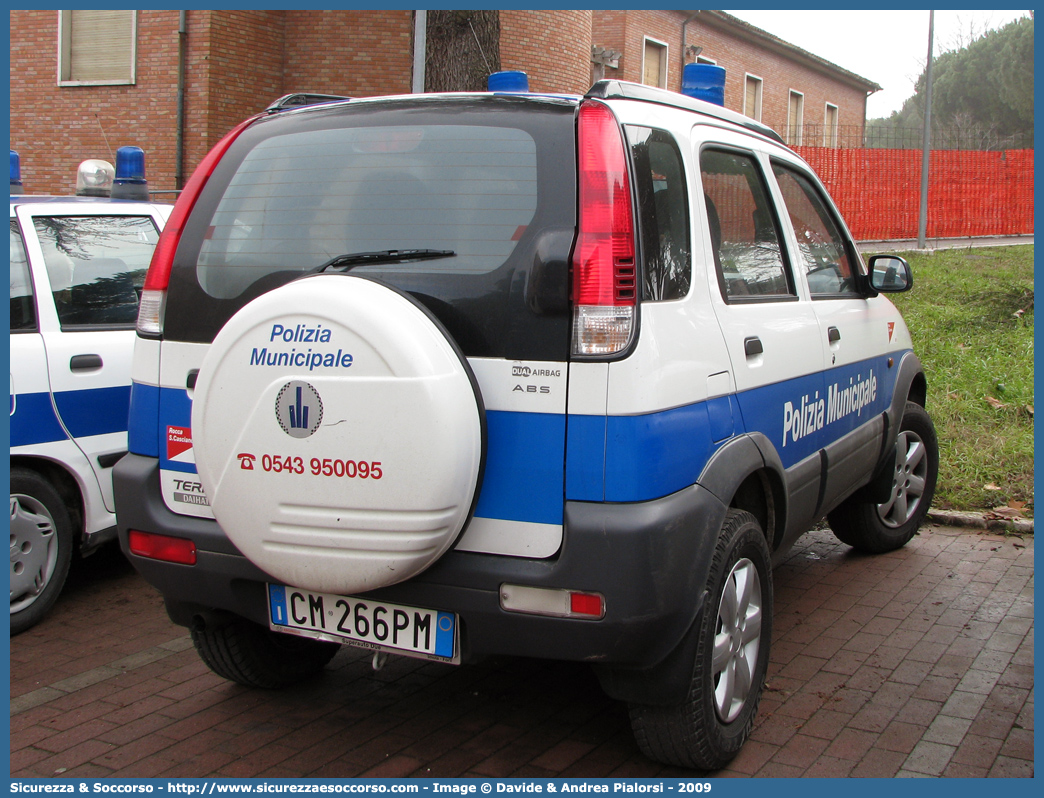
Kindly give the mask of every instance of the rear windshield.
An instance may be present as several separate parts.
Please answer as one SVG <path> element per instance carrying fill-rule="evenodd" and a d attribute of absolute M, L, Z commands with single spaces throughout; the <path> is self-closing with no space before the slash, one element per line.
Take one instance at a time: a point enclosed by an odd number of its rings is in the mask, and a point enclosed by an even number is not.
<path fill-rule="evenodd" d="M 492 97 L 432 98 L 363 102 L 273 116 L 249 126 L 223 156 L 189 216 L 175 256 L 164 320 L 164 336 L 176 340 L 209 342 L 232 315 L 253 298 L 323 266 L 386 282 L 423 303 L 448 329 L 467 356 L 565 360 L 569 341 L 569 260 L 576 224 L 575 101 Z M 387 256 L 405 251 L 424 251 L 426 258 Z M 385 253 L 376 263 L 355 256 Z"/>
<path fill-rule="evenodd" d="M 276 269 L 313 269 L 340 255 L 395 250 L 433 249 L 454 254 L 425 262 L 424 270 L 458 273 L 488 273 L 503 265 L 533 218 L 537 205 L 537 163 L 534 137 L 518 128 L 446 124 L 344 128 L 287 133 L 261 142 L 247 154 L 216 208 L 208 236 L 201 247 L 197 268 L 200 285 L 211 297 L 236 297 L 261 276 Z"/>

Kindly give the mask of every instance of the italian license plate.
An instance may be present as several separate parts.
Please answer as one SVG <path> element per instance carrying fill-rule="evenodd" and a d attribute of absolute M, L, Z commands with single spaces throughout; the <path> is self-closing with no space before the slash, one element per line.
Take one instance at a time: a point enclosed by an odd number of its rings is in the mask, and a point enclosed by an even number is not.
<path fill-rule="evenodd" d="M 273 630 L 309 637 L 344 642 L 355 646 L 443 662 L 458 663 L 459 657 L 456 614 L 377 601 L 370 599 L 319 593 L 273 584 L 268 584 L 270 625 Z"/>

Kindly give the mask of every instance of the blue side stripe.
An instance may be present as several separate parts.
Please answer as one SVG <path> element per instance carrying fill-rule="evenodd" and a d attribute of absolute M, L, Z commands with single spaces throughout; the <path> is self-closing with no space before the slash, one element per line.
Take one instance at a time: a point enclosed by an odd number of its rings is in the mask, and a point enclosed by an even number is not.
<path fill-rule="evenodd" d="M 477 517 L 561 525 L 565 500 L 631 502 L 656 499 L 694 484 L 714 451 L 731 436 L 756 431 L 767 435 L 787 468 L 888 409 L 899 369 L 886 365 L 889 357 L 901 360 L 901 352 L 717 399 L 659 412 L 633 416 L 591 416 L 487 411 L 488 448 L 484 479 L 475 513 Z M 145 390 L 139 402 L 135 384 L 131 452 L 150 454 L 135 432 L 140 427 L 142 441 L 154 441 L 150 455 L 159 457 L 163 468 L 192 473 L 194 466 L 166 461 L 166 426 L 190 426 L 192 405 L 184 389 L 157 389 L 158 399 Z M 837 419 L 823 418 L 783 444 L 786 403 L 796 410 L 822 401 L 826 407 L 831 390 L 843 390 L 871 377 L 877 380 L 875 400 Z"/>
<path fill-rule="evenodd" d="M 74 438 L 78 438 L 127 431 L 130 396 L 130 385 L 84 390 L 54 392 L 54 398 L 61 420 Z"/>
<path fill-rule="evenodd" d="M 565 433 L 566 419 L 564 415 L 509 412 L 487 410 L 487 455 L 483 482 L 475 513 L 477 517 L 552 524 L 562 524 L 564 505 L 563 471 L 565 455 Z"/>
<path fill-rule="evenodd" d="M 26 394 L 17 394 L 14 398 L 15 412 L 10 418 L 10 446 L 13 447 L 67 440 L 68 436 L 62 427 L 54 411 L 50 394 L 45 392 Z"/>
<path fill-rule="evenodd" d="M 158 458 L 160 438 L 158 433 L 159 421 L 160 387 L 134 382 L 131 387 L 128 434 L 128 448 L 131 453 Z"/>
<path fill-rule="evenodd" d="M 640 501 L 666 495 L 693 484 L 715 448 L 710 439 L 710 426 L 706 401 L 672 410 L 640 416 L 615 416 L 609 418 L 605 460 L 607 464 L 605 482 L 605 500 L 620 502 Z"/>
<path fill-rule="evenodd" d="M 603 415 L 569 415 L 567 429 L 568 437 L 566 451 L 566 496 L 568 500 L 602 502 L 605 496 L 605 452 L 608 418 Z"/>

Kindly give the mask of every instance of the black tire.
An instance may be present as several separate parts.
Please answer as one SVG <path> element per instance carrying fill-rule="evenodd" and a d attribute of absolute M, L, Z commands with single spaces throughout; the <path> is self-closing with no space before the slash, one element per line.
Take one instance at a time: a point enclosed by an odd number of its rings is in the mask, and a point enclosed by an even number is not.
<path fill-rule="evenodd" d="M 37 624 L 53 607 L 67 579 L 74 542 L 73 528 L 69 513 L 62 499 L 50 482 L 33 470 L 17 467 L 11 469 L 10 480 L 11 534 L 11 603 L 10 626 L 12 637 Z"/>
<path fill-rule="evenodd" d="M 894 450 L 891 495 L 888 501 L 878 504 L 868 498 L 865 492 L 856 493 L 828 515 L 829 525 L 838 539 L 858 550 L 870 553 L 881 553 L 901 548 L 912 538 L 928 513 L 935 490 L 939 465 L 938 441 L 932 420 L 924 408 L 914 402 L 907 402 Z"/>
<path fill-rule="evenodd" d="M 222 677 L 246 686 L 270 689 L 276 689 L 294 684 L 318 673 L 330 661 L 340 648 L 340 644 L 277 633 L 245 620 L 237 620 L 225 626 L 214 628 L 192 628 L 191 636 L 197 652 L 210 669 Z"/>
<path fill-rule="evenodd" d="M 773 599 L 770 553 L 764 534 L 757 519 L 745 511 L 729 510 L 720 533 L 708 578 L 708 598 L 701 620 L 692 681 L 686 701 L 673 707 L 633 705 L 629 708 L 633 732 L 641 751 L 653 760 L 677 766 L 705 770 L 719 770 L 735 757 L 751 733 L 765 679 L 770 648 Z M 727 685 L 738 677 L 740 689 L 729 696 Z M 714 657 L 716 641 L 720 657 Z"/>

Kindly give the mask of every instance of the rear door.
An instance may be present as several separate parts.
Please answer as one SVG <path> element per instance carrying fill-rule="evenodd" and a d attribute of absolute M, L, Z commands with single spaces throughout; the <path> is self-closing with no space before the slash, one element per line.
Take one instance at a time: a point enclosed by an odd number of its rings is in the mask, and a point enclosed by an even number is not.
<path fill-rule="evenodd" d="M 712 260 L 712 304 L 728 348 L 743 425 L 747 432 L 761 432 L 771 441 L 788 472 L 791 521 L 798 526 L 810 519 L 818 503 L 820 466 L 818 452 L 822 444 L 826 403 L 822 370 L 824 359 L 819 320 L 784 245 L 783 227 L 772 196 L 767 157 L 753 150 L 747 137 L 714 131 L 712 140 L 704 142 L 697 152 Z"/>
<path fill-rule="evenodd" d="M 487 444 L 484 477 L 474 517 L 457 547 L 465 550 L 534 557 L 552 556 L 561 544 L 564 506 L 565 414 L 570 325 L 568 297 L 569 258 L 576 225 L 575 102 L 551 99 L 477 97 L 448 100 L 365 101 L 272 117 L 248 127 L 232 146 L 200 196 L 175 256 L 164 323 L 159 439 L 162 465 L 171 479 L 187 480 L 191 464 L 188 383 L 191 370 L 200 368 L 206 348 L 226 322 L 248 302 L 343 254 L 433 249 L 445 254 L 433 259 L 353 265 L 349 273 L 378 280 L 414 297 L 438 320 L 472 366 L 485 405 Z M 175 457 L 162 458 L 173 429 L 179 431 Z M 205 514 L 205 504 L 192 508 L 167 503 L 176 512 Z"/>
<path fill-rule="evenodd" d="M 42 301 L 39 305 L 41 333 L 55 409 L 62 425 L 89 461 L 98 479 L 106 509 L 114 511 L 110 469 L 127 450 L 126 439 L 134 332 L 140 290 L 166 213 L 151 206 L 120 204 L 50 203 L 18 207 L 17 215 Z"/>

